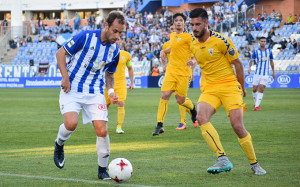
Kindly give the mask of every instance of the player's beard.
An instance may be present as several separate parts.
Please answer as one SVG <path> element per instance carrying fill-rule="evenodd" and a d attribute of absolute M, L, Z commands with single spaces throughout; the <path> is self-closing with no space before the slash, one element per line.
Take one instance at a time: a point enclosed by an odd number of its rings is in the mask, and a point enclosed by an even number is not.
<path fill-rule="evenodd" d="M 205 28 L 204 28 L 196 35 L 194 36 L 197 38 L 202 38 L 204 36 L 205 32 Z"/>

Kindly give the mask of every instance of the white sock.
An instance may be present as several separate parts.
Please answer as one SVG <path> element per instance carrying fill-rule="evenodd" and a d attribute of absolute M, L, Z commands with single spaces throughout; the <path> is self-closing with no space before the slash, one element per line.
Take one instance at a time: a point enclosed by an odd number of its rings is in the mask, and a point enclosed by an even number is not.
<path fill-rule="evenodd" d="M 256 103 L 257 93 L 258 92 L 252 92 L 254 103 L 255 104 Z"/>
<path fill-rule="evenodd" d="M 258 92 L 260 93 L 257 94 L 257 98 L 255 103 L 255 107 L 259 107 L 260 104 L 263 97 L 263 93 Z"/>
<path fill-rule="evenodd" d="M 66 129 L 64 123 L 60 125 L 56 141 L 58 145 L 63 145 L 65 141 L 69 139 L 71 135 L 74 131 L 70 131 Z"/>
<path fill-rule="evenodd" d="M 101 167 L 107 167 L 109 159 L 110 151 L 110 143 L 109 136 L 108 133 L 106 137 L 97 137 L 96 145 L 98 156 L 98 165 Z"/>

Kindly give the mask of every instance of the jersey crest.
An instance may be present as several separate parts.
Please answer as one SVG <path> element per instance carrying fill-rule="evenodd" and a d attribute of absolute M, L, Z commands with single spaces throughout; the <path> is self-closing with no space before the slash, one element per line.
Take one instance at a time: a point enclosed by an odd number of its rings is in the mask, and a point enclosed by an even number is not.
<path fill-rule="evenodd" d="M 178 38 L 178 43 L 181 39 L 182 38 Z"/>
<path fill-rule="evenodd" d="M 122 58 L 123 62 L 125 59 L 125 57 L 123 55 Z"/>
<path fill-rule="evenodd" d="M 209 52 L 212 57 L 213 53 L 213 48 L 210 48 L 209 51 Z"/>

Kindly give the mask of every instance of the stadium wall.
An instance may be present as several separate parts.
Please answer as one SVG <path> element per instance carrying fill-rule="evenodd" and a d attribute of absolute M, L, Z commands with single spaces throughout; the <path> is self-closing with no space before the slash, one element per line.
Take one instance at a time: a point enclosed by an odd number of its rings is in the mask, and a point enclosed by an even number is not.
<path fill-rule="evenodd" d="M 261 0 L 263 1 L 259 1 L 256 5 L 256 18 L 258 15 L 258 13 L 261 13 L 261 8 L 259 7 L 263 6 L 263 10 L 267 12 L 267 13 L 269 16 L 273 9 L 277 12 L 280 10 L 282 14 L 283 18 L 283 21 L 280 23 L 283 25 L 289 15 L 289 13 L 292 13 L 292 15 L 296 15 L 295 14 L 299 15 L 300 13 L 300 0 Z"/>

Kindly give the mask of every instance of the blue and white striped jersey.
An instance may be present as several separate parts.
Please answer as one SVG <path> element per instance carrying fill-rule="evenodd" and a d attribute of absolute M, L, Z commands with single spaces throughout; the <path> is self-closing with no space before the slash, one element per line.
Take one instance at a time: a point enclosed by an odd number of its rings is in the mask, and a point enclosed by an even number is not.
<path fill-rule="evenodd" d="M 101 41 L 100 37 L 101 33 L 101 30 L 97 30 L 93 31 L 83 31 L 75 36 L 63 46 L 66 51 L 72 56 L 71 60 L 67 64 L 67 68 L 71 85 L 71 92 L 83 93 L 90 94 L 99 93 L 104 94 L 105 75 L 105 71 L 108 71 L 110 73 L 114 73 L 118 64 L 120 50 L 117 44 L 108 43 L 104 45 Z"/>
<path fill-rule="evenodd" d="M 263 76 L 269 75 L 270 60 L 273 60 L 273 55 L 271 49 L 265 49 L 263 52 L 260 48 L 255 50 L 254 51 L 251 58 L 252 59 L 256 61 L 256 69 L 255 74 L 258 75 L 265 75 Z"/>

